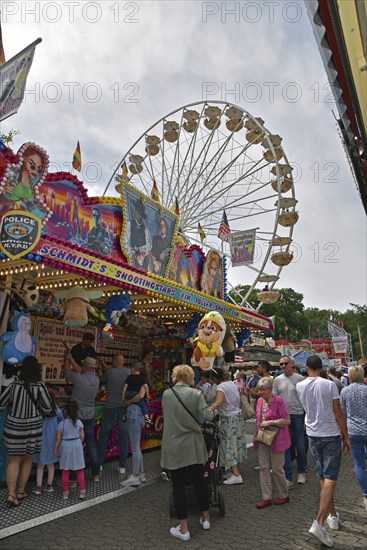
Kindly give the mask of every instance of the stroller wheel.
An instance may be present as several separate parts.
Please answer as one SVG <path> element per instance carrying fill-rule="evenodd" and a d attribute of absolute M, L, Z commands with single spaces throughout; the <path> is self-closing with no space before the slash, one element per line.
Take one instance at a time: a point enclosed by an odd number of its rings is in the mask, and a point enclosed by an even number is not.
<path fill-rule="evenodd" d="M 218 499 L 219 513 L 221 517 L 224 517 L 225 515 L 225 503 L 224 496 L 222 492 L 218 492 Z"/>
<path fill-rule="evenodd" d="M 214 474 L 215 476 L 215 481 L 216 485 L 221 485 L 223 482 L 223 470 L 221 467 L 217 467 Z"/>
<path fill-rule="evenodd" d="M 169 516 L 172 518 L 176 517 L 176 510 L 174 505 L 174 501 L 173 494 L 172 492 L 169 497 Z"/>

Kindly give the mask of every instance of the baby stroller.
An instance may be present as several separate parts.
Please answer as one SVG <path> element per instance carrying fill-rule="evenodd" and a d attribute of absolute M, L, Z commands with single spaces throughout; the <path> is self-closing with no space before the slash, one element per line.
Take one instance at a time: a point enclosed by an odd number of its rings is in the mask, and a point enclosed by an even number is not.
<path fill-rule="evenodd" d="M 208 459 L 204 468 L 204 477 L 206 481 L 210 505 L 210 507 L 214 507 L 219 508 L 219 513 L 223 518 L 225 515 L 225 502 L 223 493 L 217 490 L 222 481 L 223 470 L 219 465 L 219 429 L 217 423 L 211 422 L 207 422 L 202 425 L 202 431 L 208 453 Z M 176 510 L 174 504 L 173 493 L 171 493 L 169 500 L 169 513 L 170 517 L 176 517 Z M 188 501 L 190 502 L 190 496 L 195 494 L 194 493 L 190 478 L 187 481 Z"/>

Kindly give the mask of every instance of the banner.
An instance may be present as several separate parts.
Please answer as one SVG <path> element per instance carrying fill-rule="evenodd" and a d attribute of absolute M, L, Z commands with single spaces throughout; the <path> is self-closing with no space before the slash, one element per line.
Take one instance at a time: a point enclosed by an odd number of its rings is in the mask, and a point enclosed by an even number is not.
<path fill-rule="evenodd" d="M 70 249 L 60 244 L 52 243 L 43 238 L 34 249 L 34 253 L 40 255 L 44 258 L 52 260 L 71 268 L 75 267 L 83 269 L 87 278 L 89 273 L 94 273 L 104 277 L 102 279 L 110 279 L 109 284 L 124 283 L 142 289 L 149 295 L 159 294 L 171 300 L 199 307 L 208 311 L 217 311 L 223 315 L 242 323 L 266 331 L 272 330 L 272 323 L 269 319 L 255 312 L 251 312 L 221 301 L 214 298 L 192 292 L 188 289 L 178 288 L 165 279 L 152 275 L 147 275 L 139 273 L 128 267 L 123 267 L 84 253 Z"/>
<path fill-rule="evenodd" d="M 23 100 L 26 85 L 26 81 L 32 64 L 36 45 L 42 41 L 39 38 L 0 67 L 0 121 L 9 117 L 17 112 Z"/>
<path fill-rule="evenodd" d="M 249 230 L 232 232 L 231 231 L 230 238 L 230 246 L 232 263 L 232 267 L 249 264 L 252 264 L 254 260 L 255 240 L 256 233 L 256 229 Z"/>
<path fill-rule="evenodd" d="M 332 337 L 332 342 L 334 350 L 335 353 L 340 354 L 347 354 L 348 350 L 348 338 L 346 337 Z"/>

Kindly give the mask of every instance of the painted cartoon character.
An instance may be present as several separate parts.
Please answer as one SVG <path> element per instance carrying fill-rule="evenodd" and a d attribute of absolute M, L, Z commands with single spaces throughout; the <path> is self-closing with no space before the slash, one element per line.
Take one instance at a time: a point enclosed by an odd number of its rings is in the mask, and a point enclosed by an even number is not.
<path fill-rule="evenodd" d="M 194 345 L 196 344 L 191 362 L 194 366 L 198 366 L 203 370 L 208 370 L 212 369 L 215 357 L 220 357 L 225 354 L 221 345 L 223 341 L 226 331 L 226 324 L 222 316 L 216 312 L 208 312 L 201 320 L 198 327 L 198 337 L 194 339 Z"/>
<path fill-rule="evenodd" d="M 20 312 L 15 310 L 11 324 L 12 330 L 1 335 L 0 340 L 4 343 L 1 352 L 2 358 L 4 362 L 15 365 L 22 362 L 26 357 L 33 354 L 33 346 L 37 343 L 37 339 L 30 335 L 31 325 L 30 313 Z"/>
<path fill-rule="evenodd" d="M 108 333 L 112 333 L 112 325 L 116 325 L 118 324 L 123 313 L 127 313 L 130 307 L 131 303 L 130 297 L 127 295 L 115 295 L 110 297 L 107 301 L 104 309 L 102 313 L 102 318 L 106 323 L 103 329 L 103 331 Z"/>
<path fill-rule="evenodd" d="M 103 291 L 86 291 L 85 289 L 76 286 L 66 293 L 60 292 L 54 293 L 59 297 L 65 299 L 60 312 L 64 314 L 63 321 L 66 326 L 77 327 L 85 327 L 88 323 L 88 312 L 93 314 L 95 311 L 93 307 L 90 303 L 90 299 L 97 299 L 103 295 Z"/>

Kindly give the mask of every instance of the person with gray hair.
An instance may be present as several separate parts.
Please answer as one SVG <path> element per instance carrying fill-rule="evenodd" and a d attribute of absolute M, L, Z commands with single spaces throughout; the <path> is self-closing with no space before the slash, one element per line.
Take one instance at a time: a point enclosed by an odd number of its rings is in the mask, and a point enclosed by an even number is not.
<path fill-rule="evenodd" d="M 255 434 L 262 430 L 273 427 L 277 427 L 278 431 L 270 447 L 254 439 L 254 450 L 258 451 L 259 464 L 260 468 L 260 483 L 262 498 L 256 505 L 259 510 L 273 504 L 272 495 L 272 480 L 274 480 L 279 496 L 274 499 L 274 504 L 279 505 L 286 504 L 289 500 L 288 492 L 285 475 L 283 467 L 284 463 L 284 453 L 289 447 L 291 443 L 288 426 L 290 425 L 290 418 L 284 400 L 272 392 L 273 382 L 270 377 L 264 377 L 258 383 L 256 387 L 260 396 L 257 403 L 256 412 L 256 429 Z"/>
<path fill-rule="evenodd" d="M 200 425 L 200 419 L 213 420 L 214 414 L 208 407 L 200 390 L 193 388 L 194 382 L 194 370 L 187 365 L 179 365 L 174 368 L 172 374 L 172 381 L 174 386 L 163 393 L 162 404 L 164 423 L 161 453 L 161 467 L 169 471 L 172 482 L 174 503 L 179 521 L 179 526 L 170 528 L 170 534 L 174 537 L 184 541 L 190 540 L 190 533 L 188 527 L 188 516 L 185 486 L 188 475 L 190 475 L 194 485 L 197 502 L 202 514 L 199 522 L 204 530 L 210 529 L 209 506 L 208 492 L 204 477 L 204 464 L 208 458 L 208 454 Z"/>
<path fill-rule="evenodd" d="M 361 365 L 349 367 L 349 377 L 350 385 L 342 389 L 340 396 L 341 403 L 341 407 L 346 417 L 348 430 L 351 444 L 351 448 L 354 464 L 355 474 L 362 493 L 362 503 L 367 511 L 367 481 L 366 462 L 367 440 L 367 386 L 364 382 L 364 370 Z"/>

